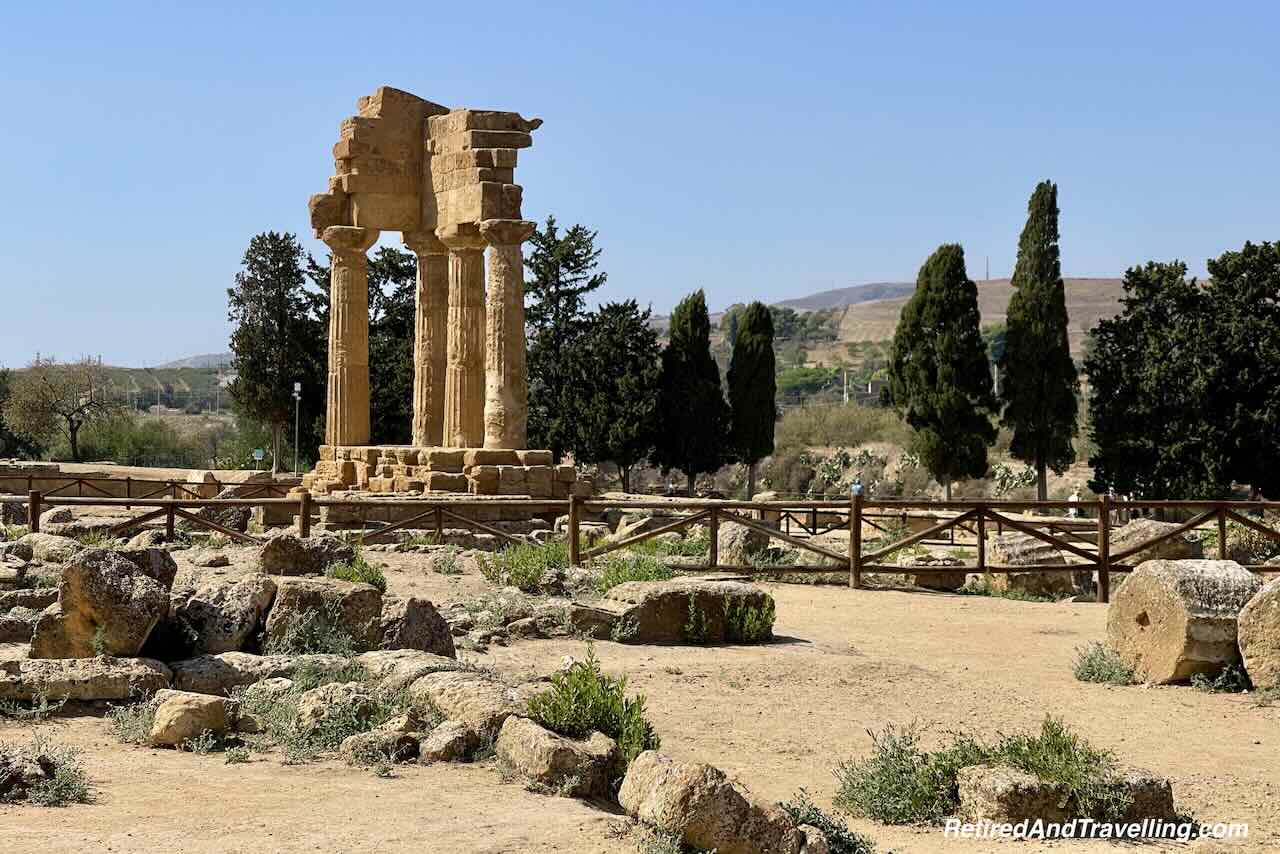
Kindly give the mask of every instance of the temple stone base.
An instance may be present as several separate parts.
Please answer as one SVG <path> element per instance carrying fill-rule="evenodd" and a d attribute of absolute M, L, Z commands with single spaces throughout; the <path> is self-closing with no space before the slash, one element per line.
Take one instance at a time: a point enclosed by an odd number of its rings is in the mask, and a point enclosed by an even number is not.
<path fill-rule="evenodd" d="M 554 465 L 551 451 L 477 448 L 418 447 L 403 445 L 364 446 L 337 446 L 321 445 L 319 462 L 313 472 L 304 476 L 302 486 L 317 494 L 325 495 L 340 492 L 355 492 L 394 495 L 460 494 L 559 499 L 566 499 L 571 495 L 588 498 L 592 492 L 590 479 L 579 478 L 573 465 Z"/>

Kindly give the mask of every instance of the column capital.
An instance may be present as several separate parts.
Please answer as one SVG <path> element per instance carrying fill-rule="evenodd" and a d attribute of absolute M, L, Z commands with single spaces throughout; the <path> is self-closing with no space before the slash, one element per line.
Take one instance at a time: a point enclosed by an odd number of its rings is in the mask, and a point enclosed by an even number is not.
<path fill-rule="evenodd" d="M 533 221 L 516 220 L 490 219 L 479 222 L 479 231 L 489 245 L 518 245 L 527 240 L 537 227 Z"/>
<path fill-rule="evenodd" d="M 363 255 L 377 240 L 380 231 L 375 229 L 347 226 L 331 226 L 324 229 L 321 238 L 336 255 Z"/>
<path fill-rule="evenodd" d="M 478 227 L 472 222 L 453 225 L 436 228 L 435 235 L 451 250 L 483 250 L 487 244 L 484 238 L 480 235 Z"/>
<path fill-rule="evenodd" d="M 423 231 L 409 232 L 402 233 L 402 243 L 417 256 L 432 255 L 442 255 L 447 252 L 447 248 L 431 229 Z"/>

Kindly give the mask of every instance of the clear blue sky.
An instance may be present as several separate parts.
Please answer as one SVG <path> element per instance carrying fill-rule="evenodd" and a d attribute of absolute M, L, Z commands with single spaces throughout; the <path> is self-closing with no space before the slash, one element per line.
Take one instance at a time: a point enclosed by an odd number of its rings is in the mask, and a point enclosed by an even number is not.
<path fill-rule="evenodd" d="M 1065 273 L 1108 277 L 1147 259 L 1183 258 L 1200 274 L 1206 257 L 1251 240 L 1280 239 L 1280 53 L 1277 3 L 555 3 L 308 3 L 22 3 L 5 7 L 0 69 L 6 95 L 0 130 L 6 177 L 0 212 L 0 365 L 23 365 L 38 351 L 64 358 L 97 353 L 113 364 L 144 365 L 226 348 L 225 294 L 250 235 L 268 229 L 295 231 L 319 254 L 307 228 L 306 199 L 326 186 L 339 120 L 353 112 L 357 97 L 387 83 L 444 104 L 516 110 L 546 120 L 517 171 L 528 218 L 581 222 L 599 230 L 609 299 L 634 297 L 665 313 L 683 293 L 704 287 L 713 310 L 750 297 L 773 300 L 861 282 L 910 279 L 937 243 L 960 241 L 976 279 L 988 254 L 993 276 L 1010 272 L 1027 197 L 1041 177 L 1059 181 Z"/>

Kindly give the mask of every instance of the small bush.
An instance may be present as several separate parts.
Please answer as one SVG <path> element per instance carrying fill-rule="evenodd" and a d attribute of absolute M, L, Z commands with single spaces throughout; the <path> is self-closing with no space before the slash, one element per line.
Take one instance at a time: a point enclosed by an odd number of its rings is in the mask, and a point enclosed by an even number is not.
<path fill-rule="evenodd" d="M 1241 693 L 1249 691 L 1252 687 L 1252 682 L 1243 668 L 1235 663 L 1227 666 L 1217 674 L 1211 677 L 1201 673 L 1194 674 L 1190 680 L 1192 687 L 1203 692 L 1214 693 Z"/>
<path fill-rule="evenodd" d="M 772 639 L 772 630 L 775 619 L 775 607 L 772 600 L 767 600 L 765 606 L 758 608 L 753 606 L 744 600 L 739 600 L 736 605 L 732 598 L 725 597 L 726 641 L 733 643 L 759 643 Z"/>
<path fill-rule="evenodd" d="M 460 550 L 456 547 L 450 546 L 445 548 L 435 556 L 431 563 L 432 570 L 438 574 L 450 576 L 462 574 L 463 570 L 459 558 Z"/>
<path fill-rule="evenodd" d="M 210 730 L 204 730 L 197 736 L 185 740 L 180 746 L 180 750 L 203 755 L 213 752 L 219 745 L 219 739 Z"/>
<path fill-rule="evenodd" d="M 73 747 L 52 745 L 44 736 L 38 734 L 33 736 L 31 744 L 21 751 L 33 756 L 43 756 L 52 762 L 54 776 L 39 782 L 23 792 L 22 798 L 25 802 L 41 806 L 63 806 L 74 803 L 90 803 L 91 795 L 79 750 Z M 0 744 L 0 752 L 16 751 L 7 745 Z"/>
<path fill-rule="evenodd" d="M 265 646 L 264 653 L 270 655 L 332 654 L 350 657 L 357 652 L 355 639 L 340 626 L 339 604 L 334 602 L 323 609 L 312 609 L 299 612 L 286 625 L 283 632 L 271 638 Z"/>
<path fill-rule="evenodd" d="M 578 739 L 586 738 L 598 730 L 616 741 L 620 750 L 623 771 L 642 751 L 659 748 L 660 740 L 645 715 L 645 699 L 643 695 L 626 698 L 626 676 L 615 679 L 603 674 L 592 647 L 588 647 L 586 661 L 574 663 L 568 670 L 551 676 L 551 689 L 530 698 L 528 705 L 530 717 L 543 726 L 563 736 Z"/>
<path fill-rule="evenodd" d="M 372 585 L 384 594 L 387 588 L 387 580 L 381 567 L 368 562 L 361 551 L 357 549 L 355 556 L 351 560 L 330 565 L 326 571 L 328 577 L 356 583 L 364 583 Z"/>
<path fill-rule="evenodd" d="M 989 745 L 965 734 L 953 734 L 951 744 L 939 751 L 927 752 L 919 747 L 920 729 L 914 724 L 899 730 L 891 725 L 880 733 L 871 732 L 873 751 L 869 759 L 843 763 L 835 769 L 839 787 L 834 801 L 840 809 L 890 824 L 935 823 L 954 813 L 958 806 L 957 777 L 960 768 L 981 764 L 1008 765 L 1063 787 L 1069 815 L 1104 821 L 1117 820 L 1128 808 L 1132 798 L 1114 778 L 1114 760 L 1109 752 L 1095 749 L 1056 719 L 1046 717 L 1038 735 L 1001 736 Z"/>
<path fill-rule="evenodd" d="M 503 586 L 510 585 L 531 593 L 538 592 L 544 575 L 549 571 L 566 569 L 568 565 L 568 550 L 565 542 L 549 541 L 542 543 L 521 544 L 507 548 L 493 555 L 482 557 L 480 564 L 481 572 L 491 583 Z"/>
<path fill-rule="evenodd" d="M 688 601 L 688 615 L 683 630 L 685 640 L 689 643 L 699 645 L 707 643 L 709 638 L 709 629 L 706 616 L 698 604 L 694 594 L 690 594 Z"/>
<path fill-rule="evenodd" d="M 75 540 L 87 548 L 110 550 L 118 550 L 124 545 L 125 541 L 110 535 L 106 530 L 94 530 L 81 533 L 74 536 Z"/>
<path fill-rule="evenodd" d="M 1075 660 L 1073 664 L 1073 673 L 1076 679 L 1083 682 L 1099 683 L 1117 685 L 1128 685 L 1133 683 L 1135 678 L 1133 667 L 1118 654 L 1102 643 L 1094 641 L 1083 647 L 1077 647 Z"/>
<path fill-rule="evenodd" d="M 780 807 L 788 814 L 796 825 L 810 825 L 822 832 L 828 843 L 830 854 L 874 854 L 875 847 L 872 841 L 864 835 L 851 831 L 843 820 L 820 809 L 811 799 L 806 790 L 800 789 L 794 801 L 781 803 Z"/>
<path fill-rule="evenodd" d="M 107 715 L 113 735 L 123 743 L 142 745 L 149 743 L 150 733 L 155 717 L 155 707 L 148 696 L 132 704 L 121 706 L 110 706 Z"/>
<path fill-rule="evenodd" d="M 664 581 L 675 577 L 675 572 L 662 565 L 656 558 L 648 555 L 625 556 L 615 553 L 608 556 L 602 568 L 602 573 L 596 587 L 599 593 L 603 594 L 618 584 L 634 581 Z"/>
<path fill-rule="evenodd" d="M 241 744 L 227 749 L 224 754 L 224 764 L 243 764 L 249 762 L 250 756 L 250 750 Z"/>
<path fill-rule="evenodd" d="M 11 700 L 0 701 L 0 718 L 5 718 L 25 723 L 33 723 L 46 721 L 63 708 L 67 701 L 65 697 L 51 701 L 47 693 L 42 690 L 36 692 L 32 700 L 27 702 Z"/>

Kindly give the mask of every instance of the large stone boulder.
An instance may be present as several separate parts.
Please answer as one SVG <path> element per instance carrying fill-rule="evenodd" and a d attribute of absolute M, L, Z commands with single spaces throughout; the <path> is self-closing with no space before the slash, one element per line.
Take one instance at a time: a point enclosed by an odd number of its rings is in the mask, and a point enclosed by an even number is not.
<path fill-rule="evenodd" d="M 29 521 L 29 514 L 28 505 L 24 502 L 0 502 L 0 524 L 9 525 L 27 525 Z"/>
<path fill-rule="evenodd" d="M 910 555 L 898 561 L 898 565 L 910 569 L 923 570 L 914 573 L 914 583 L 917 587 L 942 591 L 955 591 L 964 586 L 967 576 L 965 569 L 952 569 L 964 565 L 963 561 L 954 557 L 926 553 L 922 555 Z"/>
<path fill-rule="evenodd" d="M 167 589 L 131 561 L 111 551 L 87 550 L 80 553 L 64 568 L 59 588 L 59 600 L 42 613 L 32 640 L 31 658 L 86 658 L 101 654 L 120 656 L 138 656 L 154 626 L 168 614 L 169 598 Z"/>
<path fill-rule="evenodd" d="M 313 732 L 336 724 L 357 721 L 363 724 L 371 724 L 373 717 L 380 711 L 373 687 L 361 682 L 338 683 L 334 682 L 306 691 L 299 698 L 297 709 L 297 725 L 303 732 Z"/>
<path fill-rule="evenodd" d="M 371 585 L 327 578 L 280 578 L 277 584 L 276 595 L 265 624 L 264 649 L 269 651 L 288 641 L 287 636 L 291 631 L 296 632 L 302 624 L 297 621 L 310 621 L 327 631 L 331 629 L 350 638 L 357 652 L 377 648 L 381 638 L 382 593 Z"/>
<path fill-rule="evenodd" d="M 171 590 L 177 571 L 177 566 L 171 554 L 163 548 L 144 546 L 146 547 L 117 549 L 115 553 L 135 564 L 143 574 L 155 580 L 167 590 Z"/>
<path fill-rule="evenodd" d="M 770 540 L 768 535 L 756 529 L 732 522 L 722 522 L 718 527 L 718 560 L 721 565 L 736 566 L 744 566 L 749 564 L 752 558 L 768 548 Z"/>
<path fill-rule="evenodd" d="M 430 718 L 433 712 L 439 712 L 447 719 L 462 723 L 480 733 L 490 736 L 495 735 L 508 717 L 520 711 L 515 693 L 504 684 L 480 673 L 465 671 L 428 673 L 412 683 L 408 690 L 412 709 L 422 718 Z"/>
<path fill-rule="evenodd" d="M 629 582 L 618 585 L 608 591 L 603 604 L 618 615 L 617 636 L 620 641 L 628 643 L 713 643 L 769 640 L 772 636 L 774 600 L 767 592 L 750 583 L 689 578 L 655 582 Z M 742 637 L 743 618 L 752 614 L 752 627 L 767 623 L 767 628 L 754 637 Z"/>
<path fill-rule="evenodd" d="M 798 854 L 804 837 L 780 808 L 759 803 L 745 789 L 730 781 L 722 771 L 710 765 L 680 762 L 654 751 L 645 751 L 632 762 L 624 777 L 618 798 L 627 814 L 675 835 L 688 845 L 722 854 Z"/>
<path fill-rule="evenodd" d="M 329 668 L 338 668 L 350 660 L 340 655 L 272 655 L 264 656 L 241 652 L 228 652 L 215 655 L 199 656 L 171 664 L 174 687 L 180 690 L 212 695 L 228 695 L 233 688 L 275 678 L 289 678 L 302 666 Z"/>
<path fill-rule="evenodd" d="M 263 624 L 276 593 L 277 585 L 268 575 L 252 574 L 230 583 L 217 580 L 206 581 L 175 610 L 177 616 L 185 620 L 196 635 L 195 650 L 200 653 L 214 654 L 242 650 Z"/>
<path fill-rule="evenodd" d="M 504 721 L 495 743 L 496 755 L 536 784 L 572 797 L 589 797 L 608 794 L 619 756 L 614 740 L 596 731 L 586 740 L 574 740 L 558 735 L 523 717 L 511 716 Z"/>
<path fill-rule="evenodd" d="M 410 649 L 376 650 L 356 656 L 355 661 L 359 663 L 372 678 L 378 681 L 387 689 L 397 691 L 406 689 L 423 676 L 436 672 L 458 670 L 460 666 L 455 659 L 428 652 Z"/>
<path fill-rule="evenodd" d="M 1185 681 L 1196 674 L 1214 675 L 1241 659 L 1237 643 L 1237 615 L 1262 585 L 1261 579 L 1232 561 L 1192 560 L 1151 560 L 1140 565 L 1113 596 L 1107 614 L 1107 644 L 1132 665 L 1138 678 L 1149 683 L 1164 684 Z"/>
<path fill-rule="evenodd" d="M 83 548 L 82 544 L 72 538 L 44 532 L 25 534 L 17 541 L 31 548 L 32 559 L 53 563 L 64 563 Z"/>
<path fill-rule="evenodd" d="M 483 741 L 482 736 L 476 730 L 464 723 L 456 721 L 444 721 L 431 730 L 428 736 L 419 742 L 419 761 L 423 763 L 466 761 Z"/>
<path fill-rule="evenodd" d="M 29 701 L 42 694 L 50 698 L 65 698 L 72 701 L 127 700 L 152 693 L 169 685 L 172 677 L 171 671 L 162 663 L 150 659 L 97 657 L 74 659 L 29 659 L 0 661 L 0 700 Z"/>
<path fill-rule="evenodd" d="M 55 603 L 58 596 L 58 588 L 24 588 L 0 593 L 0 613 L 4 613 L 16 608 L 22 608 L 40 611 Z"/>
<path fill-rule="evenodd" d="M 1042 540 L 1020 532 L 1012 532 L 990 539 L 987 563 L 993 566 L 1066 566 L 1067 562 L 1060 550 Z M 990 574 L 990 583 L 992 591 L 1053 598 L 1071 596 L 1075 591 L 1074 575 L 1070 569 L 1061 570 L 1041 570 L 1022 572 L 994 572 Z"/>
<path fill-rule="evenodd" d="M 0 643 L 29 643 L 34 633 L 39 616 L 39 612 L 31 609 L 19 607 L 5 612 L 0 612 Z"/>
<path fill-rule="evenodd" d="M 1201 543 L 1191 532 L 1186 532 L 1156 544 L 1124 559 L 1124 563 L 1135 566 L 1149 560 L 1187 560 L 1203 558 L 1203 548 Z M 1166 523 L 1147 518 L 1137 518 L 1110 532 L 1109 551 L 1112 556 L 1159 536 L 1179 526 L 1175 523 Z"/>
<path fill-rule="evenodd" d="M 262 572 L 274 575 L 293 576 L 323 574 L 329 565 L 354 560 L 355 552 L 353 545 L 331 535 L 320 535 L 304 538 L 287 531 L 274 534 L 263 544 L 259 557 L 259 567 Z"/>
<path fill-rule="evenodd" d="M 206 504 L 195 513 L 198 518 L 210 521 L 224 528 L 241 533 L 246 533 L 252 514 L 252 508 L 247 506 L 221 507 Z M 179 522 L 179 529 L 208 532 L 211 530 L 189 520 L 184 519 Z M 237 497 L 235 488 L 226 488 L 215 496 L 216 500 L 232 499 Z"/>
<path fill-rule="evenodd" d="M 1238 615 L 1238 642 L 1245 669 L 1257 689 L 1280 689 L 1280 579 L 1275 579 L 1266 584 L 1251 598 Z"/>
<path fill-rule="evenodd" d="M 1045 781 L 1034 775 L 1012 767 L 999 765 L 979 765 L 961 768 L 957 775 L 959 807 L 958 817 L 967 822 L 989 821 L 998 824 L 1028 821 L 1062 822 L 1078 817 L 1063 785 Z M 1130 794 L 1130 806 L 1119 820 L 1125 822 L 1140 822 L 1145 819 L 1173 820 L 1176 816 L 1171 785 L 1168 780 L 1141 769 L 1124 769 L 1115 772 L 1110 781 Z"/>
<path fill-rule="evenodd" d="M 8 541 L 0 542 L 0 558 L 16 561 L 25 562 L 33 560 L 34 556 L 34 552 L 31 543 L 21 540 Z"/>
<path fill-rule="evenodd" d="M 185 743 L 207 732 L 216 736 L 225 733 L 228 727 L 227 703 L 225 699 L 204 694 L 165 689 L 160 691 L 153 697 L 154 716 L 148 742 L 153 746 L 182 747 Z"/>
<path fill-rule="evenodd" d="M 408 649 L 424 651 L 451 658 L 456 657 L 455 644 L 448 624 L 429 600 L 412 597 L 404 598 L 383 596 L 379 648 L 386 650 Z"/>

